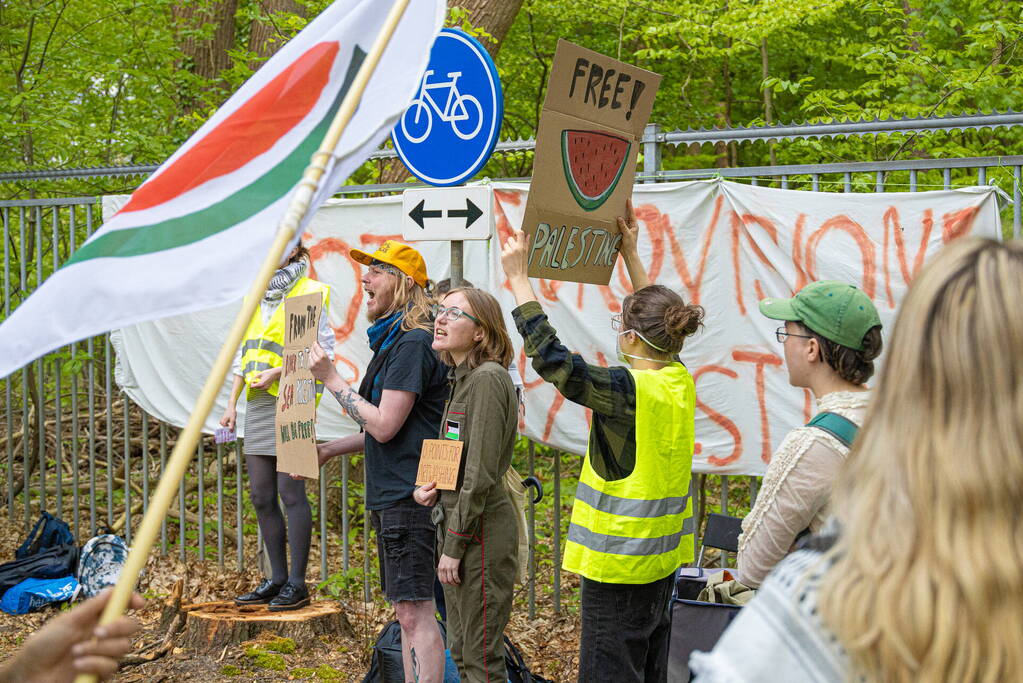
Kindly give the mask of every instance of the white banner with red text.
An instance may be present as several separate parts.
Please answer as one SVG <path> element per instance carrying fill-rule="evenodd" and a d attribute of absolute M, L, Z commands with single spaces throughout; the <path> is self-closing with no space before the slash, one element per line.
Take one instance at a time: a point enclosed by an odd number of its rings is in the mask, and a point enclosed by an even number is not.
<path fill-rule="evenodd" d="M 762 297 L 789 297 L 808 281 L 834 279 L 853 283 L 867 293 L 878 308 L 888 338 L 899 302 L 924 262 L 946 242 L 966 234 L 1000 238 L 999 191 L 992 187 L 911 193 L 819 193 L 752 186 L 720 180 L 637 185 L 632 196 L 641 228 L 639 250 L 652 282 L 665 285 L 705 308 L 704 329 L 688 340 L 680 356 L 695 378 L 697 391 L 695 471 L 728 474 L 761 474 L 787 431 L 810 420 L 816 409 L 809 390 L 791 387 L 774 331 L 780 323 L 761 317 L 756 304 Z M 302 240 L 312 254 L 311 276 L 332 286 L 330 318 L 337 339 L 336 364 L 343 377 L 357 386 L 370 360 L 361 276 L 364 268 L 347 255 L 351 246 L 371 251 L 385 239 L 401 239 L 401 196 L 381 198 L 330 200 L 317 212 Z M 128 395 L 156 418 L 183 425 L 237 309 L 236 305 L 141 324 L 115 332 L 119 382 Z M 520 433 L 532 439 L 576 454 L 586 451 L 590 411 L 569 402 L 536 375 L 522 352 L 522 341 L 510 322 L 514 302 L 500 267 L 498 242 L 520 225 L 528 191 L 527 184 L 494 183 L 497 240 L 464 243 L 465 278 L 499 296 L 527 389 Z M 534 279 L 535 291 L 563 343 L 593 364 L 615 363 L 615 334 L 609 322 L 631 287 L 621 260 L 608 287 Z M 317 438 L 336 438 L 358 430 L 328 395 L 318 409 Z M 419 242 L 433 281 L 448 277 L 451 256 L 447 242 Z M 574 242 L 573 249 L 600 248 L 570 226 L 557 238 Z M 225 406 L 230 377 L 205 427 L 212 432 Z M 110 215 L 125 198 L 106 197 L 104 213 Z M 224 254 L 224 268 L 231 268 L 231 255 Z"/>

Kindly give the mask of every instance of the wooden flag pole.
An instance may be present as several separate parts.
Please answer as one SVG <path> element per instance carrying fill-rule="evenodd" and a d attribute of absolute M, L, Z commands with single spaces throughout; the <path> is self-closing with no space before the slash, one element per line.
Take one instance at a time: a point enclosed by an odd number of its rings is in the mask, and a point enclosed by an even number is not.
<path fill-rule="evenodd" d="M 135 537 L 122 572 L 100 619 L 100 624 L 110 623 L 123 614 L 168 510 L 194 453 L 204 423 L 222 386 L 242 337 L 288 244 L 296 232 L 342 135 L 356 109 L 364 91 L 410 0 L 396 0 L 377 38 L 316 153 L 299 183 L 270 249 L 222 347 L 187 423 L 179 437 Z M 95 683 L 97 678 L 90 674 L 79 674 L 74 683 Z"/>

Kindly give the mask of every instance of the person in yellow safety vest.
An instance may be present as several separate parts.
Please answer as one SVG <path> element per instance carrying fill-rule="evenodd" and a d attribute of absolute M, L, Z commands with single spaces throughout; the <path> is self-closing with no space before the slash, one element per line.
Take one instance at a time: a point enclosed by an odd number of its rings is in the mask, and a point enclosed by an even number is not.
<path fill-rule="evenodd" d="M 335 338 L 328 321 L 329 286 L 306 277 L 310 252 L 299 243 L 271 279 L 260 305 L 250 321 L 234 363 L 234 380 L 227 407 L 220 424 L 233 430 L 236 422 L 236 403 L 243 385 L 247 385 L 244 442 L 244 452 L 249 480 L 250 498 L 255 510 L 269 560 L 271 575 L 252 591 L 234 599 L 238 605 L 268 604 L 270 611 L 294 610 L 306 605 L 311 601 L 305 579 L 312 529 L 311 507 L 305 491 L 305 481 L 276 471 L 275 438 L 275 414 L 285 335 L 284 299 L 320 292 L 322 298 L 317 337 L 319 343 L 332 358 Z M 287 527 L 277 502 L 278 495 L 284 505 L 287 516 Z M 322 390 L 322 384 L 316 383 L 316 401 L 318 405 Z M 287 556 L 290 547 L 291 565 L 289 572 Z"/>
<path fill-rule="evenodd" d="M 619 219 L 621 250 L 635 292 L 623 301 L 622 313 L 611 320 L 617 335 L 618 359 L 628 367 L 591 365 L 562 346 L 536 299 L 528 279 L 528 240 L 520 234 L 511 236 L 502 249 L 502 263 L 518 305 L 512 315 L 535 371 L 570 400 L 593 410 L 590 438 L 577 489 L 564 557 L 564 568 L 581 576 L 581 620 L 579 682 L 654 683 L 666 681 L 670 597 L 676 568 L 693 559 L 693 505 L 689 495 L 694 438 L 695 389 L 692 377 L 677 357 L 685 340 L 702 326 L 703 308 L 687 304 L 678 294 L 660 285 L 650 285 L 637 250 L 638 226 L 630 200 L 625 217 Z"/>

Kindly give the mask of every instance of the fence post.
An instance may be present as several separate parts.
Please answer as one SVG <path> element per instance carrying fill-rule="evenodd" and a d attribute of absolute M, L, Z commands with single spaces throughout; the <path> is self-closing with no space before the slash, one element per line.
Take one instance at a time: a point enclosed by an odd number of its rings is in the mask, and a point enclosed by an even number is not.
<path fill-rule="evenodd" d="M 528 500 L 527 516 L 528 538 L 528 561 L 527 574 L 529 619 L 535 619 L 536 610 L 535 591 L 536 576 L 535 555 L 535 511 L 534 494 L 527 490 Z M 531 477 L 535 475 L 535 445 L 532 440 L 528 440 L 528 473 Z"/>
<path fill-rule="evenodd" d="M 553 450 L 554 483 L 553 508 L 554 531 L 553 554 L 554 605 L 555 614 L 561 614 L 561 551 L 560 547 L 561 539 L 561 531 L 560 527 L 561 519 L 560 451 Z"/>
<path fill-rule="evenodd" d="M 649 123 L 645 128 L 642 140 L 643 150 L 643 172 L 644 176 L 656 176 L 661 170 L 661 128 L 659 124 L 653 123 Z M 645 183 L 657 183 L 657 177 L 642 181 Z"/>

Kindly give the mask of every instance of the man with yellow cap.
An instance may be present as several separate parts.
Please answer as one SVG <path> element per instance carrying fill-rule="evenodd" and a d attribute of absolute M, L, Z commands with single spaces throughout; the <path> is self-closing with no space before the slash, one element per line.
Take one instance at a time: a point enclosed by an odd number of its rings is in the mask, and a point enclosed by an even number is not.
<path fill-rule="evenodd" d="M 432 350 L 433 324 L 426 267 L 420 252 L 409 246 L 389 239 L 372 254 L 352 248 L 350 256 L 367 267 L 361 280 L 367 299 L 367 315 L 372 324 L 368 331 L 370 347 L 375 352 L 357 392 L 341 377 L 330 359 L 316 344 L 310 353 L 312 374 L 334 395 L 347 414 L 361 426 L 363 432 L 319 446 L 321 465 L 334 456 L 363 451 L 366 457 L 366 505 L 376 532 L 381 578 L 386 598 L 393 603 L 401 627 L 405 681 L 441 682 L 444 669 L 444 645 L 434 616 L 435 526 L 430 520 L 432 509 L 416 504 L 413 494 L 423 440 L 437 437 L 447 395 L 447 369 Z"/>

